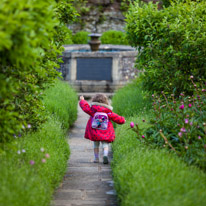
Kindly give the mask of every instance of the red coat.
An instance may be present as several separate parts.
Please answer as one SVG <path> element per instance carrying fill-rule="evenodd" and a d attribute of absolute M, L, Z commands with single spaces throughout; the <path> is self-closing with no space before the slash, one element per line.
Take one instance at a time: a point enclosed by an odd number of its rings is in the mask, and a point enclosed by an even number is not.
<path fill-rule="evenodd" d="M 88 120 L 85 133 L 85 137 L 86 139 L 90 139 L 92 141 L 100 141 L 113 142 L 115 138 L 115 134 L 113 126 L 111 121 L 108 122 L 108 126 L 107 130 L 103 130 L 93 129 L 91 126 L 92 118 L 96 112 L 102 112 L 107 113 L 109 120 L 111 120 L 119 124 L 124 124 L 125 122 L 125 121 L 124 117 L 122 117 L 112 112 L 112 107 L 108 105 L 100 103 L 92 102 L 92 106 L 90 108 L 90 105 L 85 100 L 81 100 L 79 103 L 83 111 L 90 115 L 90 119 Z"/>

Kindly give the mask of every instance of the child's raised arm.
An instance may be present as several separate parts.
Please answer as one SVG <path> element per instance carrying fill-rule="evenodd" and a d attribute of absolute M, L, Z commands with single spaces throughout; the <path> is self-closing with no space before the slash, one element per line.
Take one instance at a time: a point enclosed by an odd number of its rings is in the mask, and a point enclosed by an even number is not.
<path fill-rule="evenodd" d="M 85 101 L 83 96 L 80 96 L 80 100 L 79 104 L 83 111 L 91 116 L 94 116 L 94 112 L 92 111 L 90 106 L 87 101 Z"/>

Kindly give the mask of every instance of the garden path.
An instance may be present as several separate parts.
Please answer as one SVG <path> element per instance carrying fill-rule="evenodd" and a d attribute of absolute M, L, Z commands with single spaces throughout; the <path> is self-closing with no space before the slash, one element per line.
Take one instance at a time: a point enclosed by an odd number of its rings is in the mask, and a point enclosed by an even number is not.
<path fill-rule="evenodd" d="M 95 206 L 116 206 L 117 202 L 114 187 L 113 189 L 113 184 L 110 164 L 106 165 L 102 164 L 102 152 L 100 152 L 100 163 L 93 163 L 93 143 L 90 141 L 83 138 L 86 125 L 88 119 L 88 115 L 81 110 L 78 105 L 78 118 L 73 127 L 70 131 L 69 136 L 69 142 L 71 153 L 70 158 L 68 164 L 68 168 L 63 181 L 61 185 L 55 193 L 54 198 L 52 205 L 55 206 Z M 111 161 L 111 152 L 109 155 L 109 161 Z"/>

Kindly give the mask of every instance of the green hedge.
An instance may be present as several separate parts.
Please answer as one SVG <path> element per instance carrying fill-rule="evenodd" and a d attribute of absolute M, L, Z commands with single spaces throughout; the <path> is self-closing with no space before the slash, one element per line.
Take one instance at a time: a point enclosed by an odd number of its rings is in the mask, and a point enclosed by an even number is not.
<path fill-rule="evenodd" d="M 103 44 L 107 44 L 122 45 L 128 45 L 128 42 L 126 38 L 126 34 L 124 32 L 120 31 L 113 30 L 109 30 L 109 31 L 104 32 L 101 37 L 100 40 L 101 38 L 101 43 Z"/>
<path fill-rule="evenodd" d="M 114 112 L 118 113 L 118 114 L 126 117 L 138 115 L 140 113 L 144 113 L 150 110 L 151 108 L 151 98 L 149 98 L 148 94 L 142 89 L 142 85 L 140 81 L 137 79 L 135 80 L 124 87 L 118 90 L 115 94 L 112 99 L 112 104 L 114 107 Z"/>
<path fill-rule="evenodd" d="M 164 205 L 172 206 L 192 206 L 194 205 L 201 206 L 205 205 L 206 198 L 205 194 L 206 186 L 206 174 L 196 168 L 186 166 L 178 157 L 164 150 L 153 149 L 143 145 L 138 141 L 134 132 L 128 130 L 130 121 L 140 121 L 144 117 L 136 118 L 137 117 L 128 119 L 126 124 L 118 127 L 116 130 L 116 139 L 112 146 L 113 150 L 113 160 L 112 164 L 115 186 L 120 203 L 121 206 L 137 206 L 135 205 L 144 206 L 166 206 Z"/>
<path fill-rule="evenodd" d="M 77 102 L 77 95 L 74 91 L 69 85 L 69 84 L 58 80 L 54 85 L 54 86 L 47 89 L 46 91 L 46 95 L 44 98 L 43 102 L 45 107 L 49 113 L 55 115 L 55 116 L 62 124 L 63 128 L 67 128 L 70 127 L 77 117 L 77 106 L 76 108 Z"/>
<path fill-rule="evenodd" d="M 34 132 L 29 132 L 25 135 L 20 137 L 18 136 L 10 143 L 4 144 L 4 150 L 0 156 L 1 167 L 0 174 L 0 180 L 1 184 L 0 191 L 0 205 L 11 206 L 20 206 L 24 205 L 31 206 L 45 206 L 50 204 L 54 190 L 62 179 L 67 167 L 67 161 L 70 153 L 68 144 L 65 138 L 68 127 L 73 123 L 77 115 L 77 94 L 66 84 L 58 81 L 55 86 L 47 90 L 44 100 L 48 118 L 47 122 L 42 125 L 38 131 Z M 56 94 L 56 96 L 51 94 Z"/>
<path fill-rule="evenodd" d="M 142 4 L 137 1 L 132 4 L 127 15 L 127 24 L 126 29 L 129 43 L 133 46 L 140 49 L 137 60 L 137 68 L 144 71 L 142 78 L 145 88 L 151 91 L 156 91 L 160 93 L 161 91 L 170 92 L 174 91 L 177 95 L 183 91 L 192 94 L 192 86 L 189 79 L 190 75 L 194 76 L 195 81 L 202 79 L 206 79 L 206 37 L 206 23 L 204 20 L 206 17 L 205 9 L 206 5 L 206 1 L 188 1 L 185 3 L 171 2 L 170 6 L 164 9 L 158 10 L 156 5 L 151 3 L 147 4 Z"/>
<path fill-rule="evenodd" d="M 88 44 L 89 38 L 89 32 L 84 31 L 80 31 L 75 34 L 73 34 L 72 39 L 74 44 Z"/>
<path fill-rule="evenodd" d="M 64 49 L 61 46 L 67 37 L 67 29 L 65 25 L 74 19 L 76 13 L 71 4 L 71 0 L 63 0 L 59 1 L 51 0 L 11 0 L 1 1 L 0 12 L 0 57 L 0 80 L 1 84 L 0 91 L 0 134 L 0 146 L 4 143 L 12 140 L 14 135 L 16 135 L 20 132 L 26 132 L 27 125 L 32 124 L 34 129 L 37 129 L 40 124 L 45 121 L 45 115 L 42 103 L 42 94 L 47 85 L 52 83 L 59 75 L 55 68 L 59 66 L 59 61 L 58 57 Z"/>

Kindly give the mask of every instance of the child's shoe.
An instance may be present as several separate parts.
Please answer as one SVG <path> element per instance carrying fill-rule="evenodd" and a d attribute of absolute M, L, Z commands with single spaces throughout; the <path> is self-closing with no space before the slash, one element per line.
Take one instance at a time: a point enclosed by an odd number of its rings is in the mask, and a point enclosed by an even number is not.
<path fill-rule="evenodd" d="M 103 164 L 108 164 L 109 160 L 108 162 L 108 158 L 109 157 L 105 156 L 103 158 Z"/>
<path fill-rule="evenodd" d="M 93 162 L 94 163 L 99 163 L 99 159 L 95 158 Z"/>

